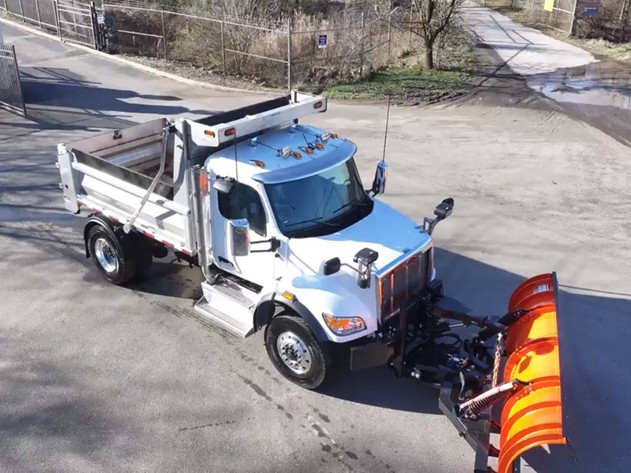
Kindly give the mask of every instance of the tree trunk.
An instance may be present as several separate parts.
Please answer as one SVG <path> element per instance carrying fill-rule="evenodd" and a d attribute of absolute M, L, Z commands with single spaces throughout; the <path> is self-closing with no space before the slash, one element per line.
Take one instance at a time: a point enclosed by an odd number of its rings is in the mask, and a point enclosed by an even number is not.
<path fill-rule="evenodd" d="M 426 69 L 434 69 L 434 41 L 426 41 L 425 44 L 425 65 Z"/>

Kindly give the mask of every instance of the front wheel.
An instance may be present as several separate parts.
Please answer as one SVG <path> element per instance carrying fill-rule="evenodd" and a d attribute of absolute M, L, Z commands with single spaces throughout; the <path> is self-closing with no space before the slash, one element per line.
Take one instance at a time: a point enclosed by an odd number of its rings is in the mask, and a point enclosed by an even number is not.
<path fill-rule="evenodd" d="M 314 389 L 321 385 L 325 378 L 330 363 L 327 348 L 318 342 L 307 324 L 299 317 L 287 314 L 282 314 L 273 318 L 266 330 L 265 337 L 266 349 L 271 360 L 275 367 L 285 378 L 306 389 Z"/>

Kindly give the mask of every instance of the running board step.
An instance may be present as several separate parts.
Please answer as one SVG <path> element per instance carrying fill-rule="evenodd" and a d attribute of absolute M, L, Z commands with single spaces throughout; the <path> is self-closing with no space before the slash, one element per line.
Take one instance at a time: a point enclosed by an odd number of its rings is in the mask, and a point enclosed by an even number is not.
<path fill-rule="evenodd" d="M 221 311 L 207 302 L 203 296 L 195 305 L 194 308 L 195 312 L 233 333 L 244 338 L 252 334 L 253 332 L 253 326 L 251 320 L 248 322 L 241 320 Z"/>
<path fill-rule="evenodd" d="M 216 322 L 232 332 L 242 337 L 246 337 L 254 332 L 253 321 L 253 311 L 259 298 L 257 294 L 230 281 L 221 281 L 215 284 L 202 283 L 203 297 L 199 300 L 195 306 L 196 312 L 209 319 Z"/>

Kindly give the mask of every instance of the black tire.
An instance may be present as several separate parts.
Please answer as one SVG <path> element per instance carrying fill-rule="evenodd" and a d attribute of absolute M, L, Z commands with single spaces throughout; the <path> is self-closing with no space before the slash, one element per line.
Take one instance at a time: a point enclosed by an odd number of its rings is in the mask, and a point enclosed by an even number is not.
<path fill-rule="evenodd" d="M 273 318 L 266 328 L 265 335 L 265 344 L 268 355 L 277 370 L 288 380 L 306 389 L 314 389 L 320 386 L 325 379 L 330 363 L 330 359 L 327 347 L 317 341 L 310 328 L 302 318 L 284 312 Z M 279 352 L 278 340 L 282 335 L 281 345 L 285 345 L 289 349 L 284 355 Z M 289 363 L 294 362 L 294 369 L 290 368 L 282 358 L 289 358 Z M 305 348 L 304 352 L 300 353 L 300 347 Z"/>
<path fill-rule="evenodd" d="M 133 235 L 125 235 L 124 240 L 121 238 L 113 238 L 107 230 L 100 225 L 94 225 L 89 229 L 88 236 L 88 246 L 92 261 L 102 274 L 106 280 L 115 285 L 124 285 L 135 276 L 137 268 L 137 261 L 134 255 Z"/>

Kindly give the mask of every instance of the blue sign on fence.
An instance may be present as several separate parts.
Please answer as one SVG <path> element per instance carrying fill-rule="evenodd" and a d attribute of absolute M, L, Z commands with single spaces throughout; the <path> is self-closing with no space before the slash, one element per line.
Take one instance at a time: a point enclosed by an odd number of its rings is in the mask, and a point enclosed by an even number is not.
<path fill-rule="evenodd" d="M 599 11 L 599 2 L 595 1 L 584 1 L 583 4 L 583 15 L 586 16 L 594 16 L 598 15 Z"/>
<path fill-rule="evenodd" d="M 322 34 L 318 36 L 318 48 L 326 48 L 327 46 L 328 41 L 328 37 L 326 34 Z"/>

